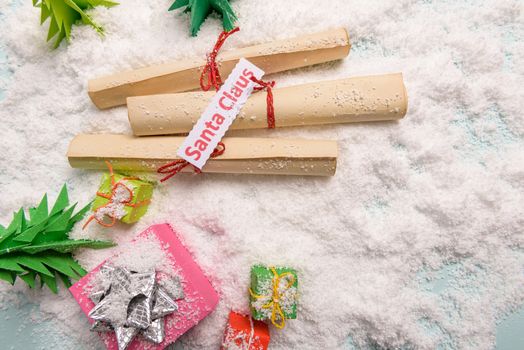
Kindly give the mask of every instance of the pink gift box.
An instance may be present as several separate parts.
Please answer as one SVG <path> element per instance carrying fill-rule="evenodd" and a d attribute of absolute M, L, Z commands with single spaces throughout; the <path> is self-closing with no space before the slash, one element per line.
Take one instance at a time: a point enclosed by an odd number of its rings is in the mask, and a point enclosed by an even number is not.
<path fill-rule="evenodd" d="M 163 349 L 174 341 L 208 315 L 214 310 L 218 302 L 218 295 L 200 268 L 195 262 L 189 252 L 178 239 L 177 235 L 168 223 L 150 226 L 136 238 L 135 242 L 139 243 L 140 238 L 154 234 L 162 244 L 169 252 L 173 258 L 173 263 L 179 271 L 177 271 L 181 278 L 185 297 L 176 301 L 178 305 L 178 311 L 165 317 L 165 340 L 158 345 L 136 337 L 126 348 L 130 350 L 147 349 Z M 102 263 L 73 285 L 69 289 L 87 316 L 95 304 L 89 299 L 89 283 L 99 270 L 103 263 Z M 109 350 L 118 350 L 115 332 L 99 333 Z M 89 318 L 90 323 L 95 322 Z"/>

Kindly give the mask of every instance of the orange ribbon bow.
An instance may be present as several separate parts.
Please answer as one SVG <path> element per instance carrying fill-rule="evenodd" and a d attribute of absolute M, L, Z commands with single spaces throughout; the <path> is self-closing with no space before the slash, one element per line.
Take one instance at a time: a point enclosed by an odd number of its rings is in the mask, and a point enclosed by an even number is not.
<path fill-rule="evenodd" d="M 124 206 L 136 208 L 140 206 L 149 204 L 151 200 L 146 200 L 135 203 L 132 203 L 134 195 L 133 191 L 123 182 L 127 181 L 140 179 L 136 177 L 124 177 L 117 182 L 115 180 L 115 176 L 112 165 L 106 160 L 106 164 L 109 170 L 111 182 L 111 192 L 109 193 L 97 192 L 97 196 L 105 198 L 109 200 L 106 204 L 96 209 L 86 222 L 83 227 L 84 230 L 93 219 L 102 226 L 107 227 L 111 227 L 115 225 L 116 221 L 124 215 L 120 215 L 119 211 L 123 211 Z M 103 220 L 107 217 L 111 218 L 109 222 Z"/>

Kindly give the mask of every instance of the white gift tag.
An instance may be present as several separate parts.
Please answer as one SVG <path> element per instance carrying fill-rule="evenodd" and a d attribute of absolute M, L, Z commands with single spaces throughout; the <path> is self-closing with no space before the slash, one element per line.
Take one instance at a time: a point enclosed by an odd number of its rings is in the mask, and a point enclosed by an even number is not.
<path fill-rule="evenodd" d="M 179 156 L 200 169 L 204 166 L 209 157 L 239 113 L 241 109 L 251 94 L 256 84 L 251 79 L 252 76 L 260 80 L 264 74 L 262 70 L 245 59 L 241 58 L 222 86 L 213 98 L 210 103 L 180 147 L 177 152 Z"/>

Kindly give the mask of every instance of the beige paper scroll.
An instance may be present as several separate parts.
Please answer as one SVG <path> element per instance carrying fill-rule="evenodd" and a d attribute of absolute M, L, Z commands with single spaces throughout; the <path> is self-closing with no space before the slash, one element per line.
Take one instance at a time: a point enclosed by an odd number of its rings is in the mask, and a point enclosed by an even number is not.
<path fill-rule="evenodd" d="M 401 73 L 350 78 L 341 80 L 320 82 L 282 88 L 277 88 L 273 90 L 276 127 L 393 120 L 400 119 L 406 115 L 408 99 Z M 129 120 L 134 134 L 138 136 L 188 133 L 210 102 L 214 92 L 187 92 L 183 93 L 131 97 L 127 99 Z M 229 129 L 244 129 L 267 128 L 267 113 L 266 92 L 258 92 L 251 96 Z"/>
<path fill-rule="evenodd" d="M 226 147 L 224 154 L 218 157 L 209 159 L 202 171 L 210 173 L 267 174 L 290 175 L 330 176 L 335 174 L 337 159 L 337 141 L 284 139 L 250 138 L 237 138 L 227 137 L 222 140 Z M 177 158 L 176 152 L 185 137 L 156 136 L 139 138 L 126 135 L 105 134 L 93 135 L 82 134 L 75 137 L 70 144 L 67 155 L 71 166 L 75 168 L 98 169 L 107 169 L 105 161 L 109 161 L 116 170 L 139 171 L 155 171 L 161 166 Z M 182 171 L 192 172 L 193 168 L 189 166 Z"/>
<path fill-rule="evenodd" d="M 242 56 L 269 74 L 344 58 L 349 54 L 350 46 L 348 35 L 344 27 L 323 32 L 290 39 L 282 40 L 220 53 L 218 57 L 220 74 L 225 79 Z M 157 65 L 135 70 L 122 72 L 88 81 L 88 93 L 95 105 L 101 109 L 126 104 L 126 97 L 187 91 L 200 88 L 199 81 L 202 67 L 206 64 L 204 58 L 173 62 Z"/>

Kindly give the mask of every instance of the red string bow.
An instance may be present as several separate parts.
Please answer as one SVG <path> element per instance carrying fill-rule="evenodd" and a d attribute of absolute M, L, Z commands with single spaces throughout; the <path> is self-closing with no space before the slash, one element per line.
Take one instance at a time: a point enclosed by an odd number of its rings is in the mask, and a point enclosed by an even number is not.
<path fill-rule="evenodd" d="M 200 85 L 203 91 L 207 91 L 213 86 L 217 92 L 222 84 L 222 82 L 216 59 L 219 51 L 222 46 L 228 37 L 233 34 L 239 31 L 241 28 L 237 27 L 232 30 L 228 32 L 224 30 L 219 36 L 211 53 L 207 54 L 207 60 L 206 64 L 203 69 L 200 78 Z M 205 85 L 203 80 L 207 78 L 207 82 Z"/>
<path fill-rule="evenodd" d="M 126 206 L 135 208 L 144 205 L 149 204 L 151 200 L 146 200 L 132 204 L 134 193 L 124 182 L 131 180 L 138 180 L 138 177 L 124 177 L 117 182 L 115 180 L 115 176 L 112 165 L 107 160 L 106 164 L 109 170 L 111 182 L 111 192 L 109 193 L 97 192 L 97 196 L 105 198 L 109 200 L 106 204 L 96 209 L 93 215 L 90 216 L 83 227 L 84 230 L 93 219 L 102 226 L 106 227 L 110 227 L 114 226 L 117 220 L 117 211 L 119 207 Z M 103 220 L 107 217 L 111 220 L 108 222 Z M 110 208 L 108 212 L 104 212 L 105 208 Z M 125 192 L 125 196 L 121 195 Z M 99 215 L 102 211 L 103 215 Z"/>
<path fill-rule="evenodd" d="M 181 171 L 187 166 L 192 165 L 195 173 L 199 174 L 202 170 L 183 159 L 178 159 L 162 166 L 158 168 L 157 173 L 162 174 L 166 174 L 166 176 L 159 181 L 163 182 L 166 181 L 177 174 Z M 219 142 L 214 150 L 209 157 L 213 158 L 217 157 L 221 155 L 225 152 L 225 143 Z"/>

